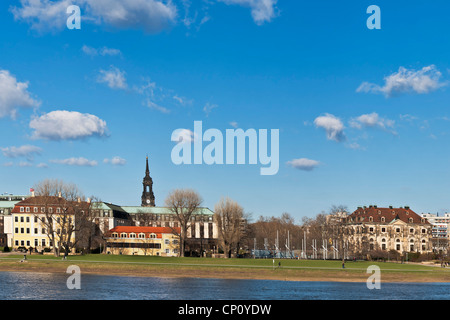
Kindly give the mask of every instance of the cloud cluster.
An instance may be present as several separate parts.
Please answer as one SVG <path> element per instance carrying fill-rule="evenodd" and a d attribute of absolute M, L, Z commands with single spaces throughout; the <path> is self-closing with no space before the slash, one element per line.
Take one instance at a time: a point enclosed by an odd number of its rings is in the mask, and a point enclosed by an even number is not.
<path fill-rule="evenodd" d="M 30 128 L 34 130 L 32 137 L 34 139 L 57 140 L 74 140 L 83 139 L 94 136 L 101 137 L 107 135 L 107 126 L 105 121 L 92 114 L 75 112 L 76 111 L 57 110 L 45 114 L 39 117 L 32 119 L 29 124 Z"/>
<path fill-rule="evenodd" d="M 100 73 L 97 79 L 97 82 L 102 83 L 106 83 L 110 88 L 115 89 L 125 89 L 127 88 L 127 84 L 125 76 L 125 72 L 113 66 L 111 66 L 109 70 L 100 70 L 99 73 Z"/>
<path fill-rule="evenodd" d="M 290 161 L 287 162 L 288 165 L 299 170 L 307 171 L 311 171 L 320 165 L 320 162 L 318 161 L 306 158 L 300 158 L 298 159 L 294 159 Z"/>
<path fill-rule="evenodd" d="M 375 127 L 383 129 L 392 128 L 394 127 L 395 121 L 393 120 L 385 119 L 380 117 L 377 113 L 374 112 L 369 114 L 364 114 L 356 118 L 351 119 L 350 122 L 350 126 L 354 128 L 361 129 L 365 127 Z"/>
<path fill-rule="evenodd" d="M 51 163 L 67 165 L 72 166 L 86 166 L 90 167 L 97 166 L 97 161 L 93 160 L 89 160 L 83 157 L 77 157 L 79 158 L 71 157 L 73 158 L 62 159 L 58 159 L 50 160 Z"/>
<path fill-rule="evenodd" d="M 97 48 L 90 47 L 86 45 L 83 45 L 82 49 L 81 49 L 85 54 L 93 57 L 98 55 L 103 56 L 119 56 L 123 53 L 118 49 L 110 48 L 107 47 Z"/>
<path fill-rule="evenodd" d="M 254 21 L 257 25 L 261 25 L 266 22 L 269 22 L 278 15 L 276 6 L 277 0 L 218 0 L 228 5 L 232 5 L 233 4 L 251 8 L 251 14 Z"/>
<path fill-rule="evenodd" d="M 106 158 L 103 161 L 104 163 L 109 164 L 116 166 L 122 166 L 126 164 L 126 160 L 118 156 L 114 156 L 114 157 L 110 159 Z"/>
<path fill-rule="evenodd" d="M 27 91 L 28 87 L 28 82 L 18 82 L 15 76 L 11 75 L 9 71 L 5 70 L 0 70 L 0 118 L 9 116 L 10 118 L 15 119 L 17 115 L 17 109 L 23 107 L 27 108 L 38 107 L 40 103 L 32 98 L 29 92 Z"/>
<path fill-rule="evenodd" d="M 387 97 L 392 97 L 406 93 L 410 93 L 425 94 L 436 90 L 446 85 L 446 83 L 440 81 L 441 73 L 434 65 L 430 65 L 419 70 L 408 69 L 400 66 L 399 71 L 384 78 L 384 85 L 382 86 L 368 82 L 364 82 L 357 88 L 357 92 L 373 93 L 378 94 L 383 94 Z"/>
<path fill-rule="evenodd" d="M 148 0 L 57 0 L 53 1 L 47 0 L 20 0 L 21 7 L 12 7 L 11 10 L 16 20 L 24 21 L 30 24 L 32 29 L 40 31 L 55 31 L 64 29 L 66 26 L 66 21 L 68 16 L 66 11 L 68 6 L 73 5 L 78 5 L 83 11 L 82 22 L 89 22 L 119 29 L 141 29 L 149 33 L 157 33 L 175 24 L 177 15 L 177 7 L 170 1 Z"/>
<path fill-rule="evenodd" d="M 318 117 L 313 121 L 316 127 L 324 129 L 326 132 L 328 140 L 333 140 L 339 142 L 345 141 L 346 139 L 344 132 L 344 124 L 340 119 L 333 115 L 328 113 L 324 115 Z"/>
<path fill-rule="evenodd" d="M 76 5 L 80 7 L 82 14 L 82 26 L 85 22 L 104 26 L 108 29 L 136 29 L 143 30 L 148 33 L 157 33 L 171 28 L 181 21 L 188 29 L 197 19 L 197 10 L 193 17 L 189 17 L 190 1 L 182 0 L 181 3 L 185 11 L 185 17 L 179 17 L 180 10 L 172 0 L 20 0 L 20 6 L 12 6 L 10 10 L 14 16 L 14 20 L 23 21 L 30 24 L 31 28 L 39 32 L 60 31 L 65 28 L 68 15 L 66 11 L 70 5 Z M 197 24 L 197 28 L 211 19 L 207 11 L 212 4 L 220 2 L 230 5 L 238 5 L 243 7 L 250 8 L 252 17 L 255 23 L 259 25 L 269 22 L 279 14 L 276 6 L 277 0 L 216 0 L 214 1 L 203 1 L 202 8 L 203 16 Z"/>
<path fill-rule="evenodd" d="M 3 156 L 10 158 L 25 157 L 29 160 L 31 161 L 33 159 L 34 155 L 40 155 L 42 151 L 42 148 L 36 146 L 30 145 L 25 145 L 18 147 L 14 146 L 2 148 L 1 149 Z"/>

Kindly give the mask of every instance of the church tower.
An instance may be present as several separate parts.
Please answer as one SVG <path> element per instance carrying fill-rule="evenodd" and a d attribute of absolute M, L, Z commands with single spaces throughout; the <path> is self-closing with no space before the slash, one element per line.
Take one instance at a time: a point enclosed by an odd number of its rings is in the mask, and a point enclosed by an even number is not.
<path fill-rule="evenodd" d="M 152 179 L 150 176 L 148 161 L 148 157 L 146 157 L 146 169 L 145 176 L 143 179 L 143 191 L 141 199 L 142 200 L 141 205 L 141 206 L 150 207 L 154 207 L 155 205 L 155 198 L 154 196 L 152 187 L 153 183 Z"/>

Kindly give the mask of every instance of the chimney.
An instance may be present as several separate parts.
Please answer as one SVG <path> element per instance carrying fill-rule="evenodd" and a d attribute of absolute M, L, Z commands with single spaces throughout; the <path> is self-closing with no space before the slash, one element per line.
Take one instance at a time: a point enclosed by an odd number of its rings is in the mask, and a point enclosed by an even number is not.
<path fill-rule="evenodd" d="M 81 198 L 79 197 L 77 197 L 77 202 L 80 203 L 81 202 Z"/>
<path fill-rule="evenodd" d="M 61 192 L 58 192 L 58 197 L 61 198 L 62 196 Z"/>
<path fill-rule="evenodd" d="M 91 201 L 91 199 L 89 197 L 87 200 L 87 203 L 90 203 Z"/>

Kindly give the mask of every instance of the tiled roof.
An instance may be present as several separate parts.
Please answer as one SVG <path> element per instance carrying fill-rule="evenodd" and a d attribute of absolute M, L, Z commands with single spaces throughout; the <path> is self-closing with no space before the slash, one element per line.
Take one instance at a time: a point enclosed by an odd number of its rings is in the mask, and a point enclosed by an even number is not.
<path fill-rule="evenodd" d="M 69 202 L 63 198 L 55 196 L 37 196 L 35 197 L 30 197 L 24 200 L 15 203 L 14 209 L 10 212 L 15 213 L 25 213 L 20 211 L 20 207 L 42 207 L 40 206 L 51 207 L 66 206 Z M 83 206 L 88 206 L 89 204 L 83 201 L 79 202 L 76 201 L 72 201 L 72 204 Z M 32 209 L 31 211 L 27 213 L 33 213 Z"/>
<path fill-rule="evenodd" d="M 347 217 L 347 222 L 352 222 L 356 223 L 363 222 L 391 223 L 395 220 L 400 220 L 406 223 L 412 223 L 419 224 L 423 223 L 428 224 L 428 221 L 420 216 L 408 207 L 402 208 L 383 208 L 375 206 L 371 206 L 367 207 L 360 207 Z M 412 217 L 412 222 L 409 221 Z"/>

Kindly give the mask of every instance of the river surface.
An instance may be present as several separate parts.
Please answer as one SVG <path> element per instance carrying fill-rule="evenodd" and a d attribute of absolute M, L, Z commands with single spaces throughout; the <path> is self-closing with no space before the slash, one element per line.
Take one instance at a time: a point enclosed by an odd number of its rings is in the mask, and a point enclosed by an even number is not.
<path fill-rule="evenodd" d="M 80 289 L 68 289 L 67 282 L 71 274 L 0 272 L 0 300 L 138 300 L 370 300 L 374 299 L 393 300 L 450 300 L 450 283 L 381 283 L 381 289 L 368 289 L 365 283 L 319 282 L 305 282 L 262 280 L 240 280 L 189 278 L 164 278 L 88 275 L 80 275 L 79 282 Z"/>

